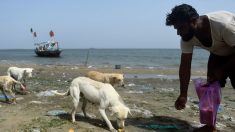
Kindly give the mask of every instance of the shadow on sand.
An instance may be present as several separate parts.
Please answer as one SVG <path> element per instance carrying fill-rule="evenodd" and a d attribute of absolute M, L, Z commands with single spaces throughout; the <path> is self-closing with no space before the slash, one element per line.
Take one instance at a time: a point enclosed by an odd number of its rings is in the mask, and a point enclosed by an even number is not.
<path fill-rule="evenodd" d="M 190 132 L 195 128 L 192 126 L 186 121 L 171 117 L 165 116 L 153 116 L 155 117 L 147 118 L 137 117 L 131 118 L 131 117 L 126 120 L 126 129 L 129 131 L 128 129 L 141 132 L 145 131 L 148 132 L 148 131 L 155 132 Z M 98 118 L 86 118 L 80 115 L 76 115 L 76 121 L 83 121 L 95 126 L 98 127 L 108 130 L 108 128 L 106 124 L 102 119 Z M 71 121 L 71 114 L 67 113 L 66 114 L 62 114 L 58 115 L 57 116 L 62 119 Z M 116 129 L 117 127 L 116 122 L 115 120 L 111 120 L 111 122 Z"/>
<path fill-rule="evenodd" d="M 135 126 L 136 127 L 146 131 L 164 132 L 189 132 L 193 130 L 194 128 L 186 121 L 171 117 L 165 116 L 153 116 L 155 117 L 147 118 L 131 118 L 127 120 L 127 125 Z"/>

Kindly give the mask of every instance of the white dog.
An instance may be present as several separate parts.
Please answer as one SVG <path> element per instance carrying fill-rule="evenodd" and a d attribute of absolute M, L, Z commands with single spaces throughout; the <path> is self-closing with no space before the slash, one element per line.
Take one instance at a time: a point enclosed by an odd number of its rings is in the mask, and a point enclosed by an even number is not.
<path fill-rule="evenodd" d="M 111 84 L 98 82 L 86 77 L 76 77 L 72 82 L 70 86 L 68 91 L 64 93 L 59 93 L 56 91 L 52 91 L 56 94 L 65 96 L 66 95 L 71 95 L 72 97 L 74 106 L 72 110 L 72 122 L 75 122 L 75 115 L 77 107 L 78 106 L 80 97 L 83 97 L 84 99 L 82 107 L 82 111 L 83 111 L 85 118 L 87 115 L 85 109 L 87 101 L 97 104 L 99 104 L 99 111 L 101 115 L 106 122 L 108 126 L 111 131 L 116 131 L 112 125 L 105 112 L 105 111 L 108 107 L 111 112 L 111 113 L 115 115 L 117 120 L 117 124 L 119 128 L 124 129 L 125 124 L 125 120 L 127 117 L 128 113 L 130 113 L 130 109 L 124 105 L 124 104 L 121 98 L 114 88 L 110 85 Z"/>
<path fill-rule="evenodd" d="M 15 93 L 11 90 L 13 90 L 13 85 L 15 84 L 19 84 L 24 91 L 25 87 L 21 84 L 21 82 L 14 80 L 12 77 L 8 76 L 0 76 L 0 88 L 4 95 L 7 101 L 9 101 L 9 99 L 7 95 L 6 96 L 6 91 L 9 91 L 11 95 L 13 98 L 13 103 L 16 103 Z"/>
<path fill-rule="evenodd" d="M 32 74 L 33 68 L 23 68 L 13 67 L 9 67 L 7 72 L 8 76 L 10 76 L 16 80 L 19 81 L 23 81 L 23 84 L 27 83 L 26 82 L 26 77 L 30 77 L 28 78 L 32 77 Z"/>
<path fill-rule="evenodd" d="M 119 73 L 103 73 L 96 71 L 90 71 L 87 73 L 87 77 L 88 77 L 94 80 L 105 83 L 109 83 L 113 86 L 115 87 L 116 86 L 120 86 L 124 87 L 124 75 Z"/>

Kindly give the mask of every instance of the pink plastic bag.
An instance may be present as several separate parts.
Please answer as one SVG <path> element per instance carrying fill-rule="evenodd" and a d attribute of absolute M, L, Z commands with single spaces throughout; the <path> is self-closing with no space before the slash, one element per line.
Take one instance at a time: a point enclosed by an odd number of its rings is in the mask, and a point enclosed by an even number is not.
<path fill-rule="evenodd" d="M 217 82 L 212 83 L 208 85 L 205 85 L 206 80 L 199 78 L 200 79 L 195 79 L 193 80 L 196 90 L 197 94 L 199 98 L 199 103 L 200 117 L 200 121 L 202 124 L 206 124 L 211 126 L 215 126 L 216 120 L 217 111 L 221 100 L 221 89 L 219 83 Z"/>

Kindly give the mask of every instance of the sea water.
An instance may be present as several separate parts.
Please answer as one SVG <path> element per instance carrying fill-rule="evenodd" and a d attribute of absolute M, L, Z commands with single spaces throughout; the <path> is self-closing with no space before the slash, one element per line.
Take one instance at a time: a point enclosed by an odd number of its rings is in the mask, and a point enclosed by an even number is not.
<path fill-rule="evenodd" d="M 123 68 L 146 68 L 150 69 L 159 68 L 178 68 L 180 63 L 180 55 L 181 53 L 180 49 L 64 49 L 61 54 L 61 57 L 57 58 L 37 57 L 33 49 L 18 49 L 14 50 L 13 49 L 9 50 L 0 50 L 0 64 L 31 64 L 54 65 L 82 65 L 87 64 L 88 66 L 103 67 L 114 67 L 115 65 L 119 65 Z M 206 69 L 207 65 L 207 61 L 209 53 L 207 51 L 200 49 L 195 49 L 193 56 L 192 68 L 199 69 Z"/>

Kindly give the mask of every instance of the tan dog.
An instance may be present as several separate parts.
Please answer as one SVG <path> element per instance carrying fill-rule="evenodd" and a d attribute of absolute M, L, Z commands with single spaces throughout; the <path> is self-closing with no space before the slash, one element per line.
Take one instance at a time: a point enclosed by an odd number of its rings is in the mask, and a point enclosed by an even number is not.
<path fill-rule="evenodd" d="M 128 113 L 130 113 L 130 109 L 126 106 L 125 105 L 123 101 L 117 92 L 113 87 L 113 86 L 107 83 L 102 83 L 91 79 L 86 77 L 76 77 L 72 82 L 70 86 L 68 91 L 64 93 L 59 93 L 56 91 L 51 91 L 58 95 L 64 96 L 67 95 L 71 95 L 73 99 L 72 98 L 74 106 L 72 110 L 72 122 L 75 122 L 75 116 L 76 110 L 80 101 L 80 97 L 81 98 L 85 99 L 83 101 L 82 110 L 86 118 L 87 116 L 85 109 L 87 102 L 88 101 L 99 105 L 98 109 L 101 115 L 105 121 L 111 131 L 116 131 L 112 125 L 105 112 L 108 108 L 111 112 L 116 118 L 118 127 L 122 129 L 125 127 L 125 120 L 127 117 Z"/>
<path fill-rule="evenodd" d="M 16 103 L 16 99 L 15 94 L 12 90 L 13 90 L 13 85 L 18 84 L 20 85 L 22 89 L 26 89 L 25 88 L 22 84 L 22 83 L 13 79 L 12 77 L 8 76 L 0 76 L 0 88 L 5 97 L 8 102 L 10 101 L 6 94 L 6 91 L 8 91 L 13 98 L 13 103 Z"/>
<path fill-rule="evenodd" d="M 103 73 L 96 71 L 90 71 L 87 73 L 87 77 L 88 77 L 94 80 L 105 83 L 109 83 L 113 86 L 115 87 L 116 86 L 120 86 L 124 87 L 124 78 L 123 74 L 117 73 Z"/>

